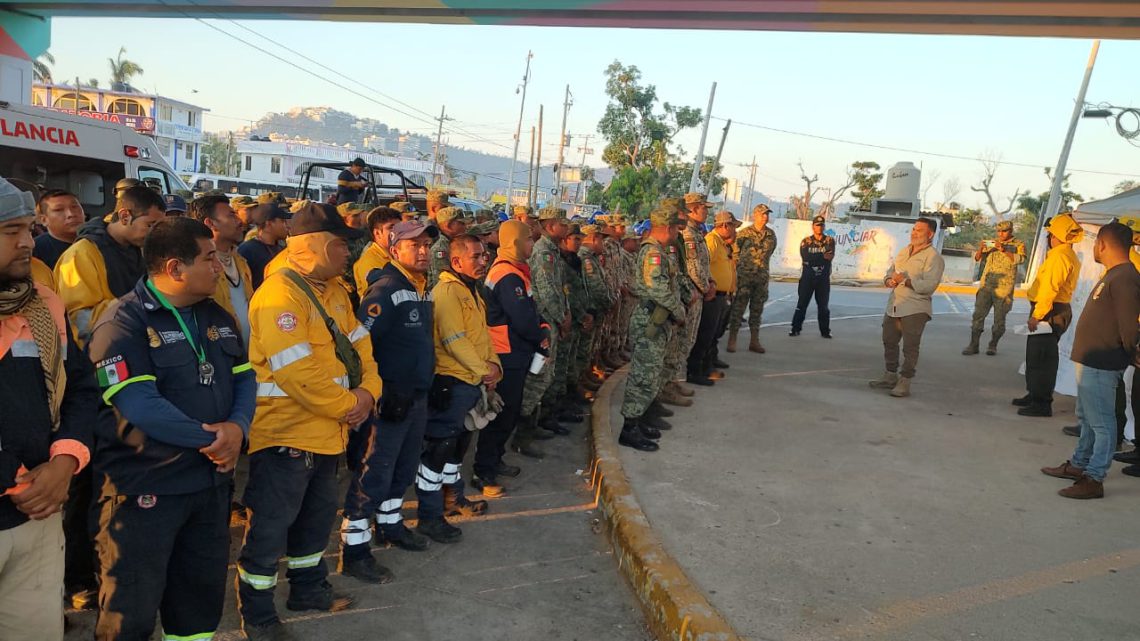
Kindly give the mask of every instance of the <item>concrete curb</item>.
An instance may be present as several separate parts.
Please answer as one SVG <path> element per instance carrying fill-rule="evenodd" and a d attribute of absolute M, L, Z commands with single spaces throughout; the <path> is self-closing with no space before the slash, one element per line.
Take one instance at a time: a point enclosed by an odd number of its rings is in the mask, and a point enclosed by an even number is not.
<path fill-rule="evenodd" d="M 741 641 L 741 637 L 689 579 L 682 569 L 664 548 L 639 505 L 618 456 L 618 445 L 611 428 L 610 407 L 612 393 L 618 382 L 625 378 L 628 369 L 624 368 L 609 378 L 598 392 L 591 411 L 592 484 L 595 489 L 598 508 L 607 525 L 620 570 L 636 593 L 653 635 L 660 641 Z"/>

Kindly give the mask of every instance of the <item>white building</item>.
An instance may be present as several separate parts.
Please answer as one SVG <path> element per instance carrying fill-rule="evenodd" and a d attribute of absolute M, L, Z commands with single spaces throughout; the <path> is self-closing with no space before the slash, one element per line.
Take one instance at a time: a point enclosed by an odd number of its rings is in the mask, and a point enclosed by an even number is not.
<path fill-rule="evenodd" d="M 427 183 L 433 170 L 431 161 L 418 160 L 358 151 L 351 148 L 302 142 L 255 140 L 237 141 L 237 151 L 240 158 L 239 179 L 250 181 L 299 184 L 306 164 L 316 162 L 334 162 L 347 164 L 357 157 L 372 165 L 401 170 L 411 181 L 422 185 Z M 313 184 L 329 186 L 336 184 L 337 172 L 315 167 L 312 177 Z"/>
<path fill-rule="evenodd" d="M 184 175 L 198 172 L 203 136 L 202 121 L 205 108 L 162 96 L 81 86 L 77 92 L 75 86 L 35 83 L 32 87 L 32 105 L 123 124 L 143 134 L 154 138 L 161 155 L 172 168 Z"/>

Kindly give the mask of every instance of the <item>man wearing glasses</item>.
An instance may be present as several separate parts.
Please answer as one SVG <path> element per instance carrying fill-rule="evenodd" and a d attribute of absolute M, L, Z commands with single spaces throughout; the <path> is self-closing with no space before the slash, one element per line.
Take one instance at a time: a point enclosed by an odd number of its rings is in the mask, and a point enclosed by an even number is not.
<path fill-rule="evenodd" d="M 835 250 L 835 241 L 833 237 L 824 235 L 824 216 L 816 216 L 812 222 L 812 234 L 801 241 L 800 250 L 803 266 L 798 288 L 798 300 L 791 326 L 790 337 L 800 336 L 808 305 L 814 295 L 816 303 L 819 328 L 822 337 L 831 339 L 829 301 L 831 268 Z"/>

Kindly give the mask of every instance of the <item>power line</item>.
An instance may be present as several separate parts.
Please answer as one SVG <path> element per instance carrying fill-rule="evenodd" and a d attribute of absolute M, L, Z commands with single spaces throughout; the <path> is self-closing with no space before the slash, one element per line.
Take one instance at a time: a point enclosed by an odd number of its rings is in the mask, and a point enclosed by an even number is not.
<path fill-rule="evenodd" d="M 928 151 L 904 148 L 844 139 L 750 123 L 733 119 L 738 124 L 748 127 L 792 135 L 871 148 L 951 159 L 976 162 L 979 158 Z M 1136 178 L 1137 174 L 1070 168 L 1066 171 L 1092 174 Z M 1001 160 L 997 164 L 1040 169 L 1046 166 L 1039 164 Z M 726 119 L 714 116 L 718 120 L 726 120 Z"/>

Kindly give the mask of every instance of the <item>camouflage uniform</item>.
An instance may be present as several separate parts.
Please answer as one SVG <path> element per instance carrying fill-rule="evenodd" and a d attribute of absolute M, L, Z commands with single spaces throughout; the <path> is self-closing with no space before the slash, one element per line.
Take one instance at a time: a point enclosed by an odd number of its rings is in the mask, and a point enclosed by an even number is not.
<path fill-rule="evenodd" d="M 997 343 L 1006 331 L 1006 317 L 1013 305 L 1013 291 L 1017 275 L 1018 265 L 1025 261 L 1026 255 L 1024 243 L 1016 238 L 1004 243 L 1003 251 L 991 251 L 984 257 L 985 263 L 976 297 L 971 329 L 971 347 L 976 353 L 978 340 L 984 331 L 985 320 L 992 306 L 994 315 L 988 352 L 996 350 Z M 1012 225 L 1004 221 L 997 226 L 999 230 L 1008 225 L 1007 229 L 1012 229 Z M 1012 251 L 1015 257 L 1011 258 L 1004 251 Z"/>
<path fill-rule="evenodd" d="M 749 310 L 749 327 L 752 332 L 759 332 L 764 305 L 768 299 L 770 272 L 770 260 L 777 247 L 777 241 L 774 231 L 768 226 L 758 229 L 753 225 L 738 232 L 733 253 L 737 258 L 737 290 L 729 311 L 728 333 L 732 338 L 740 329 L 745 308 Z"/>
<path fill-rule="evenodd" d="M 582 323 L 587 312 L 587 294 L 581 266 L 581 262 L 577 254 L 560 251 L 558 260 L 562 263 L 564 278 L 564 289 L 571 317 L 571 329 L 567 337 L 559 342 L 558 351 L 555 361 L 556 368 L 552 382 L 543 395 L 542 406 L 556 409 L 559 399 L 566 394 L 568 383 L 577 382 L 576 368 L 577 352 L 584 336 Z M 571 230 L 570 235 L 580 233 L 574 225 Z"/>
<path fill-rule="evenodd" d="M 607 236 L 603 241 L 603 253 L 599 256 L 590 252 L 599 269 L 599 283 L 605 287 L 605 297 L 610 303 L 604 307 L 605 312 L 598 321 L 597 326 L 599 356 L 609 361 L 620 361 L 619 355 L 621 340 L 626 328 L 621 325 L 620 306 L 621 289 L 626 283 L 625 264 L 622 256 L 624 252 L 617 240 Z"/>
<path fill-rule="evenodd" d="M 676 373 L 679 380 L 685 378 L 687 358 L 694 345 L 703 310 L 703 296 L 708 289 L 710 277 L 710 260 L 707 246 L 704 241 L 705 231 L 696 223 L 690 220 L 682 232 L 684 247 L 685 271 L 692 285 L 692 289 L 696 290 L 699 296 L 697 300 L 687 307 L 687 311 L 684 341 L 681 346 L 683 360 Z"/>
<path fill-rule="evenodd" d="M 622 416 L 628 419 L 639 419 L 658 395 L 668 379 L 662 366 L 672 335 L 679 335 L 670 321 L 686 317 L 686 310 L 680 301 L 679 284 L 683 279 L 675 253 L 652 238 L 647 238 L 641 243 L 637 258 L 638 273 L 632 287 L 642 301 L 633 312 L 629 329 L 634 348 L 629 377 L 626 384 L 621 411 Z M 653 313 L 658 307 L 667 311 L 669 317 L 656 324 L 652 322 Z"/>
<path fill-rule="evenodd" d="M 663 371 L 660 387 L 662 391 L 666 383 L 673 380 L 681 381 L 686 379 L 687 353 L 684 349 L 684 345 L 687 340 L 687 331 L 682 327 L 671 332 L 663 362 Z M 679 236 L 665 248 L 667 261 L 670 265 L 670 269 L 678 275 L 677 279 L 678 301 L 684 311 L 682 315 L 687 321 L 693 288 L 693 284 L 685 272 L 684 267 L 685 258 Z"/>
<path fill-rule="evenodd" d="M 586 370 L 604 346 L 612 346 L 612 336 L 607 336 L 602 333 L 617 323 L 612 312 L 616 309 L 614 293 L 606 281 L 606 273 L 602 265 L 603 256 L 599 256 L 587 247 L 582 247 L 579 251 L 578 255 L 582 262 L 582 274 L 585 285 L 587 310 L 594 316 L 594 327 L 590 330 L 583 330 L 583 339 L 578 347 L 575 368 L 579 375 L 571 381 L 576 382 Z M 609 319 L 609 326 L 604 327 L 600 325 L 601 319 Z M 585 226 L 584 231 L 590 228 Z"/>
<path fill-rule="evenodd" d="M 440 230 L 440 235 L 430 250 L 430 259 L 428 275 L 428 289 L 432 288 L 439 282 L 439 278 L 443 271 L 450 267 L 450 258 L 449 253 L 451 240 L 444 231 L 445 225 L 450 222 L 457 219 L 462 220 L 465 212 L 457 207 L 445 207 L 436 212 L 436 223 Z"/>
<path fill-rule="evenodd" d="M 545 235 L 536 242 L 528 264 L 531 271 L 533 293 L 540 317 L 550 325 L 550 344 L 548 361 L 539 374 L 528 374 L 524 387 L 521 416 L 528 416 L 534 413 L 555 376 L 556 357 L 560 340 L 557 327 L 563 320 L 569 308 L 565 292 L 564 262 L 560 258 L 558 245 L 549 237 Z"/>
<path fill-rule="evenodd" d="M 633 286 L 638 277 L 638 253 L 627 251 L 623 248 L 621 254 L 621 267 L 628 293 L 621 297 L 621 310 L 617 329 L 620 337 L 619 344 L 624 352 L 632 352 L 633 341 L 629 332 L 630 323 L 634 310 L 640 301 Z"/>

